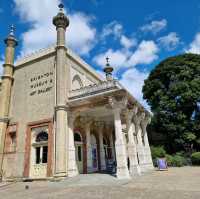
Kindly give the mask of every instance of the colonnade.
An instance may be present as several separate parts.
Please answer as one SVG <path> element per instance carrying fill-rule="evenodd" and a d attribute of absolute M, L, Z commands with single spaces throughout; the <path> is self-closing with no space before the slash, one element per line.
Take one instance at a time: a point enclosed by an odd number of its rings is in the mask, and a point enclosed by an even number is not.
<path fill-rule="evenodd" d="M 150 117 L 149 113 L 143 110 L 139 109 L 137 105 L 130 109 L 126 109 L 125 114 L 125 122 L 126 130 L 122 129 L 122 109 L 124 113 L 124 110 L 123 102 L 111 101 L 111 109 L 113 113 L 114 123 L 115 140 L 113 140 L 113 130 L 111 126 L 110 126 L 105 130 L 105 122 L 96 122 L 96 126 L 99 143 L 100 165 L 101 170 L 106 170 L 106 162 L 104 146 L 103 140 L 104 136 L 104 131 L 110 132 L 108 134 L 112 156 L 116 161 L 117 165 L 116 176 L 121 179 L 125 178 L 129 178 L 138 175 L 142 173 L 153 169 L 153 167 L 151 155 L 146 128 L 150 121 Z M 75 150 L 73 134 L 73 125 L 75 118 L 72 113 L 72 116 L 68 119 L 69 123 L 69 136 L 68 153 L 69 151 L 68 160 L 68 176 L 74 176 L 78 174 L 75 157 Z M 91 130 L 92 118 L 85 118 L 83 122 L 86 136 L 87 162 L 87 171 L 88 173 L 92 172 L 92 159 L 91 136 Z M 124 133 L 127 133 L 127 139 L 125 139 Z M 123 122 L 124 125 L 124 119 Z"/>

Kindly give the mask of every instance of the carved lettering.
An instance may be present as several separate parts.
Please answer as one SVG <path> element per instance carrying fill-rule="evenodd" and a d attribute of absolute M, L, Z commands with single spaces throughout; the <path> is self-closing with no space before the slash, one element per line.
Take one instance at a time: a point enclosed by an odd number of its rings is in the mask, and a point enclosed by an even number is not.
<path fill-rule="evenodd" d="M 37 94 L 37 95 L 41 95 L 42 94 L 50 91 L 53 87 L 53 72 L 45 72 L 47 73 L 40 74 L 30 78 L 30 88 L 31 90 L 29 94 L 31 96 L 33 96 Z"/>

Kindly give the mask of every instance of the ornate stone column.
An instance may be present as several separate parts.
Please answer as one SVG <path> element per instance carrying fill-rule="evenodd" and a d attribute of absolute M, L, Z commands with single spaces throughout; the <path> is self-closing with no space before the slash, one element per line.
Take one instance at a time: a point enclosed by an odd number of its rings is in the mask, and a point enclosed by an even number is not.
<path fill-rule="evenodd" d="M 109 137 L 110 147 L 112 158 L 115 162 L 116 159 L 115 150 L 114 145 L 113 130 L 113 126 L 109 125 L 106 125 L 106 132 L 107 132 Z"/>
<path fill-rule="evenodd" d="M 17 41 L 14 35 L 14 28 L 12 27 L 10 32 L 8 36 L 5 40 L 6 47 L 5 60 L 5 64 L 3 65 L 4 69 L 2 79 L 2 88 L 0 102 L 0 178 L 1 178 L 3 162 L 3 153 L 4 149 L 5 137 L 7 126 L 9 119 L 9 111 L 10 105 L 11 91 L 13 79 L 14 61 L 14 56 L 15 48 L 17 45 Z"/>
<path fill-rule="evenodd" d="M 69 177 L 73 177 L 79 174 L 76 162 L 75 148 L 74 139 L 74 123 L 76 116 L 71 113 L 69 116 L 68 121 L 69 128 L 68 129 L 68 175 Z"/>
<path fill-rule="evenodd" d="M 142 140 L 142 135 L 141 122 L 143 118 L 143 112 L 139 111 L 138 112 L 137 114 L 133 116 L 133 119 L 135 126 L 137 141 L 138 141 L 137 144 L 137 150 L 139 161 L 139 165 L 142 173 L 143 172 L 145 171 L 144 165 L 145 163 L 145 161 L 144 146 Z"/>
<path fill-rule="evenodd" d="M 138 163 L 137 153 L 137 149 L 134 137 L 135 131 L 135 126 L 133 122 L 132 123 L 133 117 L 133 115 L 136 115 L 138 109 L 136 106 L 132 109 L 127 111 L 126 116 L 127 129 L 128 135 L 128 152 L 130 167 L 130 175 L 133 176 L 140 175 L 141 173 L 140 167 Z"/>
<path fill-rule="evenodd" d="M 60 10 L 58 14 L 53 18 L 53 23 L 56 27 L 57 33 L 56 59 L 56 96 L 55 119 L 55 127 L 56 125 L 55 136 L 55 176 L 58 177 L 67 176 L 66 171 L 68 171 L 69 170 L 65 167 L 69 164 L 68 163 L 66 164 L 68 158 L 65 156 L 67 155 L 66 150 L 66 136 L 68 131 L 67 112 L 68 110 L 66 105 L 68 101 L 68 97 L 67 99 L 69 88 L 69 66 L 66 66 L 66 58 L 65 37 L 65 33 L 66 29 L 69 25 L 69 21 L 67 17 L 65 15 L 63 11 L 63 6 L 61 3 L 59 6 Z"/>
<path fill-rule="evenodd" d="M 92 171 L 92 157 L 91 144 L 91 140 L 90 127 L 92 122 L 90 118 L 84 118 L 86 138 L 86 142 L 87 154 L 87 173 L 93 172 Z"/>
<path fill-rule="evenodd" d="M 153 165 L 152 159 L 151 152 L 148 139 L 147 130 L 146 131 L 147 126 L 150 122 L 151 118 L 146 112 L 145 115 L 145 116 L 141 123 L 142 131 L 144 141 L 144 145 L 145 161 L 145 169 L 148 170 L 152 170 L 154 168 Z"/>
<path fill-rule="evenodd" d="M 98 126 L 99 139 L 100 149 L 100 155 L 101 167 L 101 171 L 106 170 L 106 163 L 105 154 L 103 141 L 103 137 L 104 123 L 102 122 L 98 122 L 97 126 Z"/>
<path fill-rule="evenodd" d="M 116 174 L 118 179 L 125 179 L 130 178 L 127 162 L 126 145 L 126 143 L 124 142 L 122 129 L 121 118 L 120 116 L 122 108 L 125 108 L 127 103 L 126 99 L 121 100 L 123 101 L 117 102 L 114 98 L 110 98 L 109 101 L 110 104 L 113 109 L 114 118 L 115 132 L 115 138 L 116 136 L 115 145 L 116 156 L 117 166 L 117 172 Z"/>

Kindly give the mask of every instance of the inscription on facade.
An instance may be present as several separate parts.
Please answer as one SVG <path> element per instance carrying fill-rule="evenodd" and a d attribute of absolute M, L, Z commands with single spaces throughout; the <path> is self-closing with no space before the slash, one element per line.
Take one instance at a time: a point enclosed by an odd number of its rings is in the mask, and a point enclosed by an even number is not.
<path fill-rule="evenodd" d="M 44 73 L 31 77 L 29 82 L 30 84 L 30 90 L 31 88 L 30 96 L 38 95 L 49 92 L 51 90 L 52 90 L 54 82 L 53 81 L 53 72 L 47 72 L 45 73 Z"/>

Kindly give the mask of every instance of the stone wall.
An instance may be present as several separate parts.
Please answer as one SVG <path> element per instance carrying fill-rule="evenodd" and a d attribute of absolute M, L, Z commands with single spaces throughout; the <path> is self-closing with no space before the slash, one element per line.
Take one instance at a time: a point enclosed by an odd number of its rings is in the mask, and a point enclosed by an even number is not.
<path fill-rule="evenodd" d="M 54 113 L 55 95 L 55 75 L 54 68 L 55 56 L 51 55 L 42 59 L 39 59 L 25 64 L 21 66 L 18 66 L 14 73 L 14 81 L 12 89 L 11 101 L 10 112 L 10 123 L 18 123 L 17 149 L 16 154 L 9 155 L 7 154 L 4 155 L 4 169 L 6 177 L 22 177 L 24 166 L 25 141 L 25 137 L 28 123 L 50 118 L 52 118 Z M 17 167 L 15 166 L 12 165 L 17 165 Z"/>

